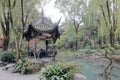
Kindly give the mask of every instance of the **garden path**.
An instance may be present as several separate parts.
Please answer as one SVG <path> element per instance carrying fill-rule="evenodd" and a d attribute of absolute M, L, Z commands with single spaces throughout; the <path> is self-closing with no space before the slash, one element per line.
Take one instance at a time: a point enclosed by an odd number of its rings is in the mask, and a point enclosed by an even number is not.
<path fill-rule="evenodd" d="M 39 80 L 40 73 L 41 72 L 37 73 L 26 75 L 21 74 L 17 73 L 13 73 L 9 70 L 7 71 L 3 70 L 3 67 L 0 67 L 0 80 Z"/>

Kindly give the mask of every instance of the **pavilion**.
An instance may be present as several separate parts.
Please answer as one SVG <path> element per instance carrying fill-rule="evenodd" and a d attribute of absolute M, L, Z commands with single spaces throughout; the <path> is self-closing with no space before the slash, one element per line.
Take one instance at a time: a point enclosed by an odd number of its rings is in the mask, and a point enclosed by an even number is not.
<path fill-rule="evenodd" d="M 31 48 L 35 51 L 36 50 L 36 46 L 37 44 L 40 40 L 44 40 L 45 42 L 46 48 L 45 50 L 48 54 L 48 46 L 49 42 L 53 42 L 53 45 L 56 41 L 58 37 L 59 39 L 60 35 L 59 33 L 58 26 L 59 25 L 61 18 L 58 22 L 54 23 L 46 17 L 44 15 L 43 10 L 42 13 L 41 17 L 35 20 L 30 24 L 29 25 L 27 31 L 25 31 L 23 35 L 26 39 L 28 43 L 28 50 L 32 49 Z"/>

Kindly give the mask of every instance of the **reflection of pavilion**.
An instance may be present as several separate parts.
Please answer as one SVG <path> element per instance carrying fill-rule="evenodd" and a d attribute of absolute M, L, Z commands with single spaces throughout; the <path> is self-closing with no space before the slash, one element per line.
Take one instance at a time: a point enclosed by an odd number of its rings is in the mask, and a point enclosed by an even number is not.
<path fill-rule="evenodd" d="M 48 52 L 48 43 L 51 42 L 55 43 L 57 39 L 58 37 L 59 39 L 59 34 L 58 27 L 60 20 L 56 23 L 55 24 L 50 20 L 45 17 L 44 16 L 43 12 L 42 11 L 42 16 L 38 19 L 34 21 L 34 22 L 30 24 L 27 30 L 24 34 L 24 36 L 28 42 L 28 47 L 30 51 L 31 49 L 31 48 L 35 51 L 36 50 L 36 46 L 39 41 L 40 40 L 44 40 L 46 44 L 46 48 L 45 52 Z"/>

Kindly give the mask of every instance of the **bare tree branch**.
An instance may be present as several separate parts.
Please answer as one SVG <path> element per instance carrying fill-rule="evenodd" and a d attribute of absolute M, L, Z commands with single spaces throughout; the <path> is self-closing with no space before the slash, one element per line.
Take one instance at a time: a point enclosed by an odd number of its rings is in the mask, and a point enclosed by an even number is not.
<path fill-rule="evenodd" d="M 25 18 L 24 24 L 26 24 L 29 14 L 31 10 L 32 9 L 28 10 Z"/>
<path fill-rule="evenodd" d="M 16 4 L 17 0 L 14 0 L 12 8 L 14 8 Z"/>
<path fill-rule="evenodd" d="M 106 0 L 106 3 L 107 11 L 109 19 L 109 23 L 111 24 L 111 16 L 110 11 L 109 2 L 110 1 Z"/>

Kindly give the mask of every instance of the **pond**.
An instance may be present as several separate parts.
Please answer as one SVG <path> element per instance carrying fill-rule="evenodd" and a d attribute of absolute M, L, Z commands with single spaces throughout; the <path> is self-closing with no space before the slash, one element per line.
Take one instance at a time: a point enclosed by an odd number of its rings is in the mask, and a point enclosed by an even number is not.
<path fill-rule="evenodd" d="M 103 61 L 91 59 L 80 59 L 75 58 L 71 59 L 68 60 L 72 60 L 73 62 L 73 60 L 77 61 L 81 64 L 80 69 L 83 75 L 84 74 L 87 78 L 89 80 L 120 80 L 120 64 L 115 63 L 113 64 L 112 65 L 111 72 L 108 70 L 107 72 L 109 73 L 106 73 L 104 72 L 106 67 L 110 64 L 109 63 L 108 61 Z M 107 76 L 104 75 L 107 74 Z"/>

